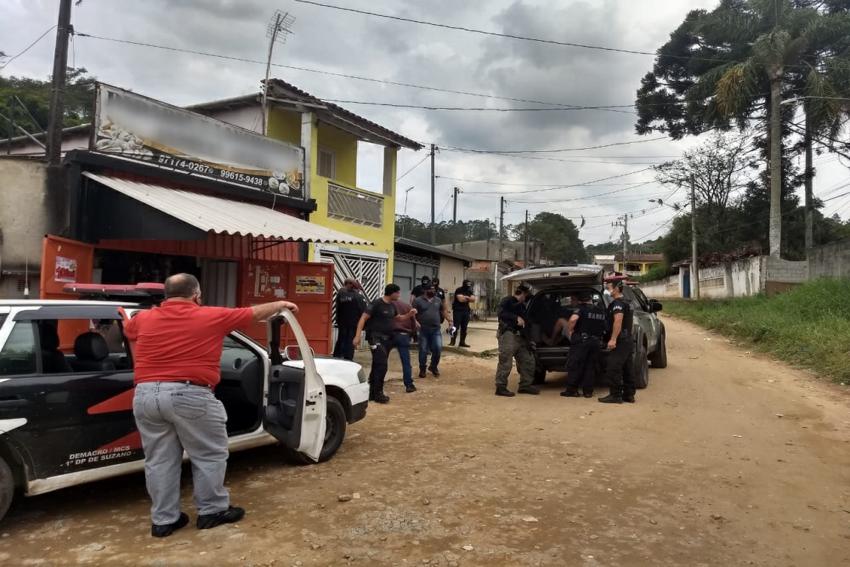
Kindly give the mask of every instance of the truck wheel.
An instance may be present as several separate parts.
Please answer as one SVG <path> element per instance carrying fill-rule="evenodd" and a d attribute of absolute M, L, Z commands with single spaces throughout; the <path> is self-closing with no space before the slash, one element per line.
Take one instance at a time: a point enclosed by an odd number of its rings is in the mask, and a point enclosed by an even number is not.
<path fill-rule="evenodd" d="M 667 368 L 666 331 L 662 330 L 662 331 L 656 351 L 652 353 L 649 358 L 651 364 L 653 368 Z"/>
<path fill-rule="evenodd" d="M 12 503 L 14 496 L 15 489 L 13 473 L 4 459 L 0 456 L 0 521 L 4 517 Z"/>
<path fill-rule="evenodd" d="M 336 398 L 332 396 L 328 396 L 326 410 L 326 428 L 324 444 L 321 452 L 319 462 L 324 462 L 332 458 L 344 441 L 347 425 L 347 418 L 343 404 Z M 315 464 L 315 462 L 304 454 L 292 449 L 285 448 L 285 454 L 287 459 L 294 464 L 301 465 L 306 465 Z"/>
<path fill-rule="evenodd" d="M 643 389 L 648 386 L 649 378 L 649 364 L 647 356 L 647 346 L 641 341 L 635 352 L 633 369 L 636 388 Z"/>

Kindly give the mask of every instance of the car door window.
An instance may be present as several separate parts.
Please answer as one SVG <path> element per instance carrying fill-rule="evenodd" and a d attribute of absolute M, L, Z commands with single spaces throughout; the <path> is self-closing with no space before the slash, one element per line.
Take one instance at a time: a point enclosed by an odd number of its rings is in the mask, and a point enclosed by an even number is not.
<path fill-rule="evenodd" d="M 34 327 L 31 322 L 16 322 L 0 353 L 0 376 L 21 375 L 35 374 L 37 370 L 37 350 Z"/>

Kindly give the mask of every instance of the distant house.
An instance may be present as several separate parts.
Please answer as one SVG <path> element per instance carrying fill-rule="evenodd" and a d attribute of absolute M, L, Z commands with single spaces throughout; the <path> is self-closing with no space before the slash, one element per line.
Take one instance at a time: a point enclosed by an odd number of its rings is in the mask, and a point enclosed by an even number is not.
<path fill-rule="evenodd" d="M 594 255 L 594 263 L 603 267 L 606 272 L 617 272 L 624 273 L 630 276 L 637 276 L 645 274 L 651 269 L 664 263 L 664 254 L 644 254 L 636 253 L 626 255 L 626 260 L 624 263 L 622 254 L 610 255 Z"/>
<path fill-rule="evenodd" d="M 418 284 L 423 276 L 436 277 L 440 278 L 440 286 L 451 293 L 460 286 L 466 275 L 466 271 L 473 263 L 473 259 L 462 254 L 428 244 L 400 237 L 395 237 L 395 244 L 392 282 L 400 286 L 402 298 L 406 300 L 414 287 Z"/>

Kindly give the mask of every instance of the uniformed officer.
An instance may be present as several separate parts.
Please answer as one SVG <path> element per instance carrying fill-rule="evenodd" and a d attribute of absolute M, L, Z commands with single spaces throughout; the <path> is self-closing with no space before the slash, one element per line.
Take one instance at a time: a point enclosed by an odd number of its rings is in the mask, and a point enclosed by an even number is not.
<path fill-rule="evenodd" d="M 526 319 L 526 302 L 530 294 L 530 289 L 526 286 L 520 284 L 512 296 L 507 296 L 500 302 L 498 315 L 499 319 L 498 335 L 499 357 L 495 380 L 497 396 L 512 397 L 516 394 L 507 388 L 508 381 L 514 358 L 520 377 L 518 393 L 536 395 L 541 392 L 533 385 L 535 363 L 531 348 L 530 342 L 525 335 Z"/>
<path fill-rule="evenodd" d="M 473 282 L 470 280 L 464 280 L 461 286 L 455 290 L 452 304 L 453 316 L 453 320 L 459 334 L 459 346 L 467 348 L 470 346 L 466 343 L 467 332 L 471 316 L 471 303 L 477 300 L 473 291 Z M 452 335 L 450 344 L 454 345 L 458 335 Z"/>
<path fill-rule="evenodd" d="M 585 398 L 593 397 L 593 390 L 596 379 L 596 372 L 601 345 L 607 330 L 607 319 L 605 309 L 601 306 L 592 304 L 591 293 L 580 293 L 578 299 L 580 303 L 577 311 L 570 316 L 568 323 L 567 334 L 571 344 L 567 366 L 568 375 L 566 389 L 560 395 L 567 397 L 579 397 L 579 386 Z"/>
<path fill-rule="evenodd" d="M 634 403 L 636 389 L 633 371 L 633 339 L 632 335 L 633 315 L 632 310 L 628 302 L 624 300 L 622 291 L 625 284 L 621 278 L 607 283 L 608 291 L 613 299 L 607 308 L 608 318 L 611 330 L 607 346 L 609 353 L 606 368 L 606 377 L 610 386 L 610 394 L 598 400 L 603 403 Z"/>
<path fill-rule="evenodd" d="M 384 404 L 389 402 L 389 398 L 384 392 L 384 382 L 388 367 L 388 353 L 392 346 L 393 330 L 393 322 L 412 318 L 416 316 L 416 310 L 412 309 L 404 315 L 399 314 L 394 303 L 400 299 L 400 289 L 398 285 L 388 284 L 385 288 L 383 297 L 376 299 L 361 316 L 352 341 L 355 346 L 359 343 L 361 332 L 368 326 L 367 339 L 369 343 L 372 356 L 372 364 L 369 377 L 370 391 L 370 401 Z"/>

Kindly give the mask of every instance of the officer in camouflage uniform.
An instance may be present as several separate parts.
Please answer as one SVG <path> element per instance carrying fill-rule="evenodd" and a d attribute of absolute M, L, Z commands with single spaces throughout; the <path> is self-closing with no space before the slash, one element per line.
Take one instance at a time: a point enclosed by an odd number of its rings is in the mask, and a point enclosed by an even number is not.
<path fill-rule="evenodd" d="M 519 285 L 513 296 L 504 297 L 500 303 L 498 315 L 499 321 L 498 335 L 499 357 L 495 380 L 497 396 L 512 397 L 516 394 L 507 388 L 508 378 L 511 372 L 513 360 L 515 359 L 520 378 L 518 393 L 535 395 L 539 394 L 539 390 L 533 385 L 535 363 L 531 348 L 531 342 L 525 337 L 526 317 L 526 302 L 530 294 L 530 289 L 523 285 Z"/>

